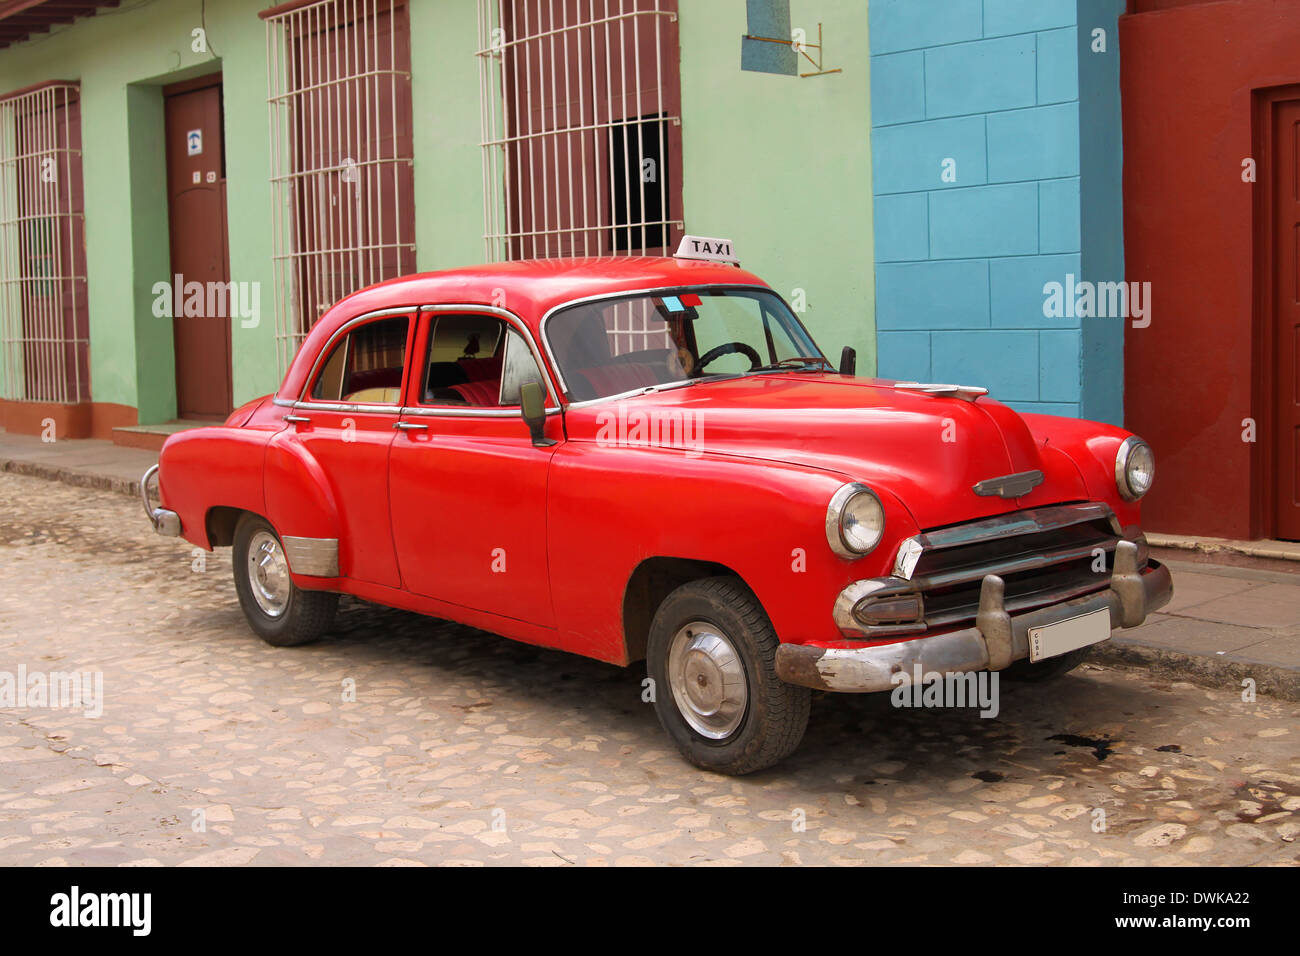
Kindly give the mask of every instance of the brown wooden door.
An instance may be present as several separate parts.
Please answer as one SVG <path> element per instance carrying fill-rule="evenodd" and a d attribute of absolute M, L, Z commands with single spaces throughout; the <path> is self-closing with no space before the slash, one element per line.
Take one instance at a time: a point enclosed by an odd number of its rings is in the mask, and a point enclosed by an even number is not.
<path fill-rule="evenodd" d="M 181 302 L 173 319 L 178 417 L 185 418 L 223 418 L 231 409 L 231 356 L 230 301 L 238 296 L 210 293 L 216 283 L 229 283 L 221 88 L 219 79 L 207 85 L 170 92 L 165 98 L 166 148 L 170 238 L 171 283 L 184 283 L 179 296 L 173 288 L 173 304 Z M 203 284 L 202 308 L 190 294 L 195 282 Z"/>
<path fill-rule="evenodd" d="M 1277 103 L 1274 111 L 1273 148 L 1274 189 L 1274 341 L 1275 447 L 1273 456 L 1274 468 L 1275 535 L 1281 539 L 1300 540 L 1300 100 Z"/>

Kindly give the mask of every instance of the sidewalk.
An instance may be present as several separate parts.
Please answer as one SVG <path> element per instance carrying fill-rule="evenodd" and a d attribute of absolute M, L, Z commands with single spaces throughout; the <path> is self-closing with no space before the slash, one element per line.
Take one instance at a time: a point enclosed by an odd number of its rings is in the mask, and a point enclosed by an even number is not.
<path fill-rule="evenodd" d="M 83 487 L 90 487 L 130 494 L 138 494 L 138 482 L 143 473 L 158 461 L 158 453 L 154 451 L 123 447 L 106 440 L 65 440 L 46 443 L 36 436 L 18 435 L 0 432 L 0 470 L 52 479 Z"/>
<path fill-rule="evenodd" d="M 1121 631 L 1096 650 L 1098 663 L 1144 667 L 1157 677 L 1219 687 L 1240 687 L 1243 679 L 1253 679 L 1256 692 L 1300 701 L 1300 573 L 1256 567 L 1238 567 L 1172 559 L 1167 562 L 1174 576 L 1175 594 L 1171 603 L 1137 629 Z M 107 441 L 73 439 L 45 444 L 38 438 L 0 432 L 0 470 L 48 478 L 75 485 L 137 495 L 139 478 L 157 459 L 157 452 L 119 446 Z"/>

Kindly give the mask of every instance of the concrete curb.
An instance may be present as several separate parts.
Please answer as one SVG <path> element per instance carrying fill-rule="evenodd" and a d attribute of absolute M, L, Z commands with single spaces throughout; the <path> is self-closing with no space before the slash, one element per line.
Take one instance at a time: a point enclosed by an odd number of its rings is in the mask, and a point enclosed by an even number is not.
<path fill-rule="evenodd" d="M 6 459 L 0 461 L 0 471 L 62 482 L 70 485 L 109 491 L 138 497 L 139 491 L 138 480 L 134 480 L 81 471 L 33 461 Z"/>
<path fill-rule="evenodd" d="M 1213 689 L 1242 690 L 1242 680 L 1249 678 L 1254 681 L 1256 693 L 1284 700 L 1300 701 L 1300 671 L 1272 664 L 1258 663 L 1231 657 L 1194 654 L 1123 638 L 1113 638 L 1094 648 L 1089 660 L 1103 665 L 1143 669 L 1153 677 L 1182 681 Z"/>

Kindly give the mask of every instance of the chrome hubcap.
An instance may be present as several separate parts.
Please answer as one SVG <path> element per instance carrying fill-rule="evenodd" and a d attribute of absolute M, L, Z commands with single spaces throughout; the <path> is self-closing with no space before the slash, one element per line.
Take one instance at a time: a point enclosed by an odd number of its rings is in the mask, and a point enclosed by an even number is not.
<path fill-rule="evenodd" d="M 669 651 L 668 673 L 675 705 L 688 724 L 697 732 L 710 739 L 720 740 L 732 735 L 745 716 L 748 692 L 744 668 L 739 653 L 719 628 L 706 622 L 692 622 L 679 630 L 672 640 Z"/>
<path fill-rule="evenodd" d="M 274 535 L 267 531 L 262 530 L 255 533 L 250 541 L 248 553 L 248 579 L 253 597 L 261 610 L 270 617 L 276 618 L 283 614 L 288 604 L 292 584 L 287 563 L 280 543 Z"/>

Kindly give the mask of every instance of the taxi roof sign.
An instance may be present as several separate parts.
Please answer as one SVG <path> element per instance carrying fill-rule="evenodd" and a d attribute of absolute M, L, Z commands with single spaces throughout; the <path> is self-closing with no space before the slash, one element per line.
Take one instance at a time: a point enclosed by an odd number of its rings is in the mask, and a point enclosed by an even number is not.
<path fill-rule="evenodd" d="M 674 257 L 681 258 L 726 262 L 738 266 L 739 262 L 730 239 L 686 235 L 682 238 Z"/>

